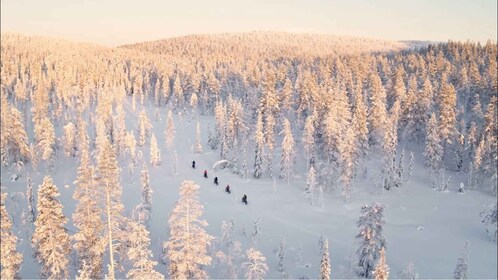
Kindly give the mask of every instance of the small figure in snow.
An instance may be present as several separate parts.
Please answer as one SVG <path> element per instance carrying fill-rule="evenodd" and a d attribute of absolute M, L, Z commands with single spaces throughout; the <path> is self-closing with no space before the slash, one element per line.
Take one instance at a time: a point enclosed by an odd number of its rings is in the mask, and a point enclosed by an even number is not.
<path fill-rule="evenodd" d="M 225 193 L 226 191 L 229 195 L 231 191 L 230 192 L 230 187 L 228 184 L 225 189 Z"/>
<path fill-rule="evenodd" d="M 247 196 L 244 194 L 242 198 L 242 203 L 246 204 L 247 206 Z"/>
<path fill-rule="evenodd" d="M 192 168 L 195 169 L 195 159 L 192 163 Z"/>
<path fill-rule="evenodd" d="M 458 190 L 459 193 L 464 193 L 465 191 L 464 184 L 465 183 L 461 182 L 459 187 Z"/>
<path fill-rule="evenodd" d="M 208 178 L 207 171 L 208 170 L 204 170 L 204 177 L 207 178 Z"/>
<path fill-rule="evenodd" d="M 214 184 L 218 185 L 218 179 L 216 176 L 214 179 Z"/>

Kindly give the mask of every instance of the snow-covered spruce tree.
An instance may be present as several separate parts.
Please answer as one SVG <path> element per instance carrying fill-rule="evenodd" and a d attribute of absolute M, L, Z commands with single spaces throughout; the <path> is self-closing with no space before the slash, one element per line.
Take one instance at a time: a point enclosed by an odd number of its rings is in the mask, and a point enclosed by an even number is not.
<path fill-rule="evenodd" d="M 212 140 L 212 144 L 214 148 L 215 149 L 219 147 L 221 151 L 221 149 L 224 139 L 223 139 L 225 135 L 226 115 L 226 108 L 223 104 L 222 102 L 217 102 L 215 106 L 214 112 L 216 124 L 215 125 L 215 132 L 214 136 Z"/>
<path fill-rule="evenodd" d="M 37 154 L 39 155 L 40 159 L 46 162 L 46 167 L 50 169 L 53 165 L 53 161 L 55 160 L 56 143 L 54 126 L 53 125 L 48 118 L 43 118 L 40 123 L 40 124 L 35 126 L 35 134 L 39 136 L 36 139 L 36 146 Z"/>
<path fill-rule="evenodd" d="M 164 279 L 163 275 L 155 270 L 153 269 L 157 264 L 157 262 L 151 260 L 153 256 L 151 250 L 149 249 L 150 243 L 149 232 L 142 223 L 135 222 L 131 222 L 129 232 L 130 230 L 129 245 L 127 255 L 129 259 L 133 264 L 133 268 L 127 272 L 126 277 L 132 279 Z"/>
<path fill-rule="evenodd" d="M 263 126 L 261 113 L 258 113 L 258 114 L 255 131 L 255 137 L 254 137 L 256 145 L 255 154 L 254 171 L 253 176 L 258 179 L 262 177 L 263 171 L 263 161 L 264 143 Z"/>
<path fill-rule="evenodd" d="M 230 141 L 228 132 L 228 128 L 226 124 L 227 123 L 225 123 L 222 128 L 223 130 L 223 137 L 219 138 L 221 139 L 220 148 L 220 159 L 223 159 L 228 160 L 229 158 L 230 144 L 229 140 Z"/>
<path fill-rule="evenodd" d="M 373 203 L 371 206 L 363 205 L 361 211 L 361 215 L 357 223 L 359 229 L 359 233 L 356 237 L 360 245 L 356 253 L 358 257 L 357 272 L 359 277 L 368 278 L 372 277 L 375 266 L 379 257 L 380 248 L 386 247 L 386 242 L 382 233 L 385 222 L 383 216 L 384 205 L 377 203 Z"/>
<path fill-rule="evenodd" d="M 196 135 L 194 147 L 194 153 L 198 154 L 202 154 L 203 152 L 203 148 L 201 142 L 200 130 L 200 126 L 199 122 L 197 122 L 196 127 Z"/>
<path fill-rule="evenodd" d="M 227 279 L 237 279 L 238 268 L 237 267 L 240 259 L 243 257 L 241 248 L 241 244 L 239 241 L 233 240 L 234 228 L 234 224 L 233 219 L 229 222 L 222 221 L 221 231 L 222 235 L 219 241 L 219 246 L 221 250 L 216 251 L 216 256 L 219 260 L 221 267 L 222 272 L 219 277 Z"/>
<path fill-rule="evenodd" d="M 282 154 L 280 166 L 280 179 L 287 179 L 287 182 L 290 183 L 290 178 L 293 173 L 294 159 L 295 154 L 294 149 L 294 140 L 291 129 L 290 124 L 288 120 L 284 118 L 283 125 L 284 127 L 281 133 L 283 133 L 284 137 L 282 143 Z"/>
<path fill-rule="evenodd" d="M 63 227 L 67 223 L 67 219 L 63 214 L 62 210 L 63 206 L 56 198 L 60 195 L 57 188 L 53 183 L 51 177 L 46 176 L 42 184 L 38 189 L 38 205 L 37 203 L 38 214 L 35 221 L 35 230 L 32 238 L 32 242 L 35 249 L 35 254 L 37 259 L 42 265 L 41 277 L 54 279 L 67 278 L 69 269 L 70 239 L 66 229 Z"/>
<path fill-rule="evenodd" d="M 33 223 L 35 220 L 35 216 L 36 216 L 35 212 L 34 199 L 33 190 L 32 186 L 31 179 L 29 176 L 27 179 L 27 186 L 26 195 L 28 210 L 28 222 Z"/>
<path fill-rule="evenodd" d="M 354 133 L 355 133 L 356 149 L 357 158 L 363 159 L 367 156 L 369 147 L 368 138 L 368 132 L 367 109 L 364 103 L 362 93 L 358 92 L 355 97 L 355 105 L 352 118 L 352 125 Z"/>
<path fill-rule="evenodd" d="M 281 275 L 285 275 L 285 269 L 284 265 L 285 259 L 285 242 L 283 237 L 281 237 L 280 240 L 279 247 L 277 250 L 278 257 L 279 259 L 277 267 L 277 270 L 283 274 Z"/>
<path fill-rule="evenodd" d="M 369 140 L 370 145 L 380 145 L 383 141 L 384 130 L 386 123 L 387 116 L 386 107 L 386 93 L 379 76 L 376 72 L 372 72 L 369 79 L 369 83 L 368 87 L 370 92 L 370 107 L 368 119 L 370 135 Z"/>
<path fill-rule="evenodd" d="M 168 114 L 166 123 L 165 136 L 165 144 L 168 152 L 169 150 L 170 154 L 173 150 L 174 141 L 176 132 L 171 110 L 167 112 L 169 113 Z"/>
<path fill-rule="evenodd" d="M 437 102 L 439 109 L 440 114 L 439 117 L 438 131 L 440 136 L 440 139 L 443 143 L 443 148 L 447 144 L 451 144 L 453 136 L 455 132 L 456 116 L 456 93 L 455 89 L 452 84 L 446 81 L 445 77 L 442 77 L 442 80 L 439 93 Z"/>
<path fill-rule="evenodd" d="M 462 170 L 464 161 L 465 144 L 466 124 L 464 119 L 462 119 L 459 123 L 457 131 L 455 136 L 456 140 L 454 144 L 455 148 L 454 149 L 454 155 L 455 153 L 454 159 L 455 163 L 456 171 L 460 172 Z"/>
<path fill-rule="evenodd" d="M 389 275 L 389 270 L 385 257 L 385 250 L 383 246 L 380 250 L 380 257 L 378 262 L 373 273 L 373 275 L 375 280 L 387 280 Z"/>
<path fill-rule="evenodd" d="M 351 195 L 352 189 L 352 182 L 355 168 L 354 157 L 356 145 L 355 144 L 353 128 L 350 126 L 345 127 L 345 134 L 339 142 L 340 160 L 341 169 L 340 180 L 343 186 L 342 194 L 343 194 L 345 198 L 345 202 L 348 202 Z"/>
<path fill-rule="evenodd" d="M 259 251 L 251 247 L 246 253 L 248 261 L 243 264 L 243 268 L 244 266 L 246 271 L 245 275 L 246 279 L 251 280 L 260 279 L 264 279 L 265 276 L 268 270 L 268 267 L 266 263 L 266 257 Z"/>
<path fill-rule="evenodd" d="M 152 126 L 150 121 L 145 110 L 142 110 L 139 115 L 138 122 L 138 132 L 139 136 L 138 145 L 141 146 L 145 145 L 146 141 L 150 136 Z"/>
<path fill-rule="evenodd" d="M 123 216 L 124 207 L 121 201 L 122 188 L 119 181 L 119 170 L 114 149 L 107 139 L 102 144 L 104 145 L 101 156 L 98 160 L 97 173 L 97 180 L 99 188 L 99 192 L 104 196 L 103 198 L 105 234 L 104 235 L 107 240 L 107 246 L 109 250 L 109 257 L 108 274 L 105 276 L 113 280 L 115 277 L 115 270 L 117 265 L 116 254 L 119 250 L 126 239 L 126 233 L 125 229 L 126 219 L 124 215 Z"/>
<path fill-rule="evenodd" d="M 258 217 L 254 222 L 252 235 L 251 235 L 253 243 L 254 244 L 256 244 L 258 237 L 261 233 L 260 222 L 261 219 Z"/>
<path fill-rule="evenodd" d="M 180 191 L 180 198 L 176 203 L 169 217 L 170 237 L 168 241 L 163 243 L 163 250 L 169 262 L 169 276 L 173 279 L 189 279 L 196 278 L 207 279 L 207 273 L 203 270 L 203 266 L 211 265 L 211 258 L 207 252 L 207 248 L 211 243 L 213 237 L 206 233 L 205 228 L 208 222 L 200 219 L 203 209 L 202 205 L 198 202 L 198 192 L 199 186 L 192 181 L 183 181 Z"/>
<path fill-rule="evenodd" d="M 239 158 L 240 154 L 240 150 L 237 138 L 234 138 L 233 146 L 230 150 L 229 154 L 231 169 L 233 174 L 239 174 L 240 172 Z"/>
<path fill-rule="evenodd" d="M 126 150 L 128 151 L 131 163 L 133 163 L 134 166 L 136 162 L 136 140 L 133 131 L 128 131 L 126 134 L 125 138 L 125 142 Z"/>
<path fill-rule="evenodd" d="M 441 144 L 441 139 L 439 135 L 438 126 L 436 118 L 433 112 L 427 125 L 427 134 L 425 144 L 424 156 L 426 165 L 430 168 L 433 185 L 442 167 L 443 148 Z"/>
<path fill-rule="evenodd" d="M 76 143 L 76 129 L 73 123 L 69 121 L 69 123 L 65 125 L 63 129 L 64 131 L 64 152 L 66 156 L 71 157 L 75 157 L 76 155 L 77 148 Z"/>
<path fill-rule="evenodd" d="M 469 241 L 465 241 L 464 248 L 462 255 L 458 258 L 456 267 L 455 268 L 453 275 L 453 279 L 468 279 L 469 269 L 469 259 L 470 243 Z"/>
<path fill-rule="evenodd" d="M 307 179 L 305 191 L 305 196 L 311 205 L 314 205 L 314 195 L 315 189 L 317 185 L 316 180 L 316 176 L 315 171 L 312 164 L 310 166 L 309 170 L 307 174 Z"/>
<path fill-rule="evenodd" d="M 402 187 L 404 180 L 404 161 L 405 149 L 403 148 L 399 158 L 398 167 L 396 171 L 397 171 L 397 181 L 398 187 Z"/>
<path fill-rule="evenodd" d="M 141 175 L 141 203 L 136 207 L 134 215 L 135 220 L 140 223 L 148 227 L 150 219 L 150 213 L 152 209 L 152 190 L 150 186 L 148 169 L 144 163 Z"/>
<path fill-rule="evenodd" d="M 2 161 L 3 165 L 7 165 L 11 163 L 20 161 L 25 162 L 30 159 L 31 155 L 28 143 L 28 138 L 22 118 L 22 114 L 15 107 L 11 107 L 7 105 L 2 105 L 2 112 L 0 133 L 1 133 L 0 149 L 2 150 Z M 8 103 L 4 99 L 4 95 L 2 95 L 2 103 Z"/>
<path fill-rule="evenodd" d="M 484 174 L 488 176 L 492 176 L 497 173 L 496 168 L 498 164 L 498 131 L 497 122 L 498 106 L 497 108 L 498 101 L 496 96 L 493 96 L 490 101 L 487 107 L 486 113 L 484 117 L 484 125 L 483 138 L 486 142 L 482 153 L 483 161 L 482 167 L 481 169 Z"/>
<path fill-rule="evenodd" d="M 273 176 L 273 158 L 275 146 L 275 139 L 276 117 L 279 111 L 278 99 L 276 89 L 276 76 L 274 72 L 269 70 L 265 73 L 262 81 L 261 90 L 258 107 L 258 113 L 261 113 L 264 125 L 263 130 L 264 138 L 264 142 L 266 146 L 265 161 L 267 165 L 267 170 L 271 179 Z"/>
<path fill-rule="evenodd" d="M 125 119 L 125 113 L 122 102 L 121 104 L 117 104 L 116 109 L 116 114 L 113 119 L 114 127 L 115 139 L 115 143 L 118 157 L 124 155 L 126 148 L 126 135 L 127 133 Z"/>
<path fill-rule="evenodd" d="M 408 171 L 407 182 L 410 182 L 411 177 L 413 172 L 414 158 L 414 153 L 412 152 L 410 152 L 409 163 L 408 167 Z"/>
<path fill-rule="evenodd" d="M 80 164 L 77 171 L 76 188 L 72 197 L 78 201 L 73 217 L 73 222 L 78 231 L 70 238 L 73 240 L 73 247 L 76 251 L 79 261 L 81 274 L 85 274 L 92 278 L 102 278 L 103 264 L 103 255 L 105 248 L 106 239 L 102 236 L 104 227 L 101 218 L 103 212 L 101 207 L 102 199 L 98 191 L 97 185 L 94 178 L 94 168 L 90 164 L 88 141 L 80 143 Z"/>
<path fill-rule="evenodd" d="M 151 141 L 150 146 L 150 162 L 152 166 L 159 166 L 161 162 L 161 153 L 159 148 L 158 147 L 157 140 L 154 133 L 152 133 Z"/>
<path fill-rule="evenodd" d="M 324 280 L 330 280 L 331 266 L 329 254 L 329 250 L 328 239 L 325 239 L 323 246 L 321 261 L 320 266 L 320 272 L 319 279 Z"/>
<path fill-rule="evenodd" d="M 304 149 L 305 157 L 307 161 L 307 166 L 312 165 L 314 165 L 315 159 L 315 124 L 316 120 L 315 113 L 314 113 L 307 117 L 305 124 L 302 139 L 302 144 Z"/>
<path fill-rule="evenodd" d="M 243 179 L 246 179 L 248 174 L 247 158 L 246 149 L 245 145 L 242 145 L 241 150 L 240 156 L 242 157 L 242 161 L 240 169 L 240 172 L 239 172 Z"/>
<path fill-rule="evenodd" d="M 395 163 L 396 157 L 397 135 L 394 125 L 389 125 L 384 135 L 383 148 L 383 166 L 382 170 L 383 180 L 383 186 L 386 190 L 390 190 L 392 187 L 397 186 L 397 175 Z"/>
<path fill-rule="evenodd" d="M 483 218 L 482 223 L 485 225 L 487 234 L 490 234 L 490 230 L 492 235 L 492 239 L 495 243 L 498 239 L 498 228 L 497 219 L 498 221 L 497 214 L 497 204 L 495 204 L 493 208 L 487 212 L 482 212 L 481 215 Z"/>
<path fill-rule="evenodd" d="M 12 233 L 12 223 L 8 215 L 5 204 L 7 199 L 7 194 L 2 192 L 0 202 L 0 218 L 1 240 L 0 244 L 1 250 L 0 258 L 1 270 L 1 279 L 16 279 L 20 278 L 18 273 L 23 260 L 22 255 L 16 251 L 16 246 L 19 239 Z"/>

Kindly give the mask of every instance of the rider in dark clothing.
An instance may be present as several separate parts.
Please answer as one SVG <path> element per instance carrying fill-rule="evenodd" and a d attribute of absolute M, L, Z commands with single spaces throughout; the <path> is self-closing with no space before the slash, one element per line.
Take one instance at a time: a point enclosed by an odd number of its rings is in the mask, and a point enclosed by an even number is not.
<path fill-rule="evenodd" d="M 230 194 L 230 187 L 228 184 L 225 189 L 225 193 L 226 192 Z"/>
<path fill-rule="evenodd" d="M 207 171 L 208 170 L 204 170 L 204 177 L 207 178 L 208 178 Z"/>
<path fill-rule="evenodd" d="M 217 186 L 218 184 L 218 179 L 216 176 L 214 179 L 214 182 Z"/>
<path fill-rule="evenodd" d="M 192 168 L 195 169 L 195 161 L 193 161 L 192 164 Z"/>
<path fill-rule="evenodd" d="M 244 194 L 242 198 L 242 202 L 247 205 L 247 196 Z"/>

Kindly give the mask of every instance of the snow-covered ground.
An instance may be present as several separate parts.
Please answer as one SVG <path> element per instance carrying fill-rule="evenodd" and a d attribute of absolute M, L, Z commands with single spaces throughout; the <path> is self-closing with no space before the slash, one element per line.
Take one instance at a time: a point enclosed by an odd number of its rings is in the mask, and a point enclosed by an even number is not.
<path fill-rule="evenodd" d="M 295 180 L 289 184 L 273 179 L 244 179 L 228 170 L 212 170 L 213 164 L 219 160 L 219 152 L 207 148 L 207 129 L 214 124 L 214 117 L 199 117 L 204 154 L 194 154 L 191 149 L 194 143 L 196 122 L 185 116 L 174 115 L 176 129 L 175 148 L 178 154 L 178 175 L 172 175 L 171 158 L 164 145 L 164 132 L 166 124 L 167 108 L 159 108 L 161 121 L 154 120 L 153 108 L 148 107 L 148 115 L 161 148 L 162 164 L 157 167 L 149 166 L 149 143 L 141 148 L 144 159 L 139 161 L 132 179 L 127 172 L 128 159 L 120 158 L 121 176 L 123 191 L 122 200 L 128 214 L 140 201 L 140 173 L 144 160 L 148 166 L 153 194 L 151 224 L 151 247 L 156 261 L 160 258 L 162 243 L 168 239 L 168 216 L 178 198 L 178 190 L 183 180 L 192 180 L 200 185 L 200 201 L 204 208 L 203 218 L 209 223 L 207 232 L 216 237 L 220 237 L 222 221 L 233 219 L 235 226 L 235 239 L 241 241 L 243 252 L 253 246 L 252 234 L 255 220 L 260 219 L 261 232 L 253 245 L 266 256 L 270 269 L 266 278 L 282 278 L 281 272 L 277 271 L 278 257 L 276 251 L 282 237 L 285 241 L 285 269 L 289 278 L 318 278 L 321 255 L 318 242 L 321 234 L 329 240 L 332 269 L 331 278 L 353 278 L 351 260 L 358 246 L 355 239 L 358 229 L 356 223 L 360 214 L 360 205 L 378 202 L 386 205 L 384 233 L 387 241 L 387 260 L 392 278 L 410 262 L 414 264 L 420 278 L 451 278 L 458 258 L 461 254 L 466 240 L 470 240 L 469 278 L 497 279 L 497 246 L 486 234 L 479 213 L 492 207 L 497 198 L 485 193 L 469 190 L 462 194 L 456 192 L 460 182 L 467 182 L 463 176 L 451 173 L 449 192 L 431 190 L 428 171 L 424 166 L 420 150 L 415 150 L 415 164 L 412 179 L 401 188 L 382 192 L 375 188 L 374 179 L 376 161 L 368 162 L 368 175 L 359 177 L 350 200 L 347 204 L 338 189 L 326 194 L 324 208 L 309 205 L 303 194 L 306 178 L 302 164 L 304 160 L 299 156 Z M 38 278 L 39 267 L 33 259 L 27 229 L 34 226 L 22 223 L 22 217 L 27 208 L 24 195 L 26 188 L 26 175 L 14 182 L 10 181 L 11 171 L 3 167 L 1 174 L 1 183 L 3 190 L 9 193 L 7 208 L 15 224 L 15 233 L 21 240 L 18 247 L 24 258 L 21 273 L 22 278 Z M 77 160 L 60 154 L 52 176 L 61 194 L 59 198 L 64 206 L 64 214 L 69 220 L 68 227 L 70 234 L 74 233 L 71 216 L 77 203 L 72 197 L 75 187 Z M 45 175 L 43 166 L 34 172 L 29 164 L 26 169 L 31 179 L 36 200 L 37 190 Z M 127 106 L 127 129 L 136 129 L 139 105 L 135 113 Z M 221 266 L 212 265 L 206 268 L 211 278 L 221 278 Z M 247 163 L 250 168 L 253 163 L 253 149 L 247 148 Z M 160 263 L 156 269 L 167 276 L 167 267 Z M 248 196 L 248 205 L 243 205 L 240 201 L 243 194 Z M 277 175 L 279 157 L 274 160 L 274 171 Z M 202 173 L 205 168 L 209 171 L 209 179 L 203 178 Z M 227 194 L 223 190 L 228 183 L 233 193 Z M 215 175 L 219 178 L 219 186 L 214 185 L 212 181 Z M 298 261 L 298 248 L 302 248 L 302 261 Z M 126 270 L 117 274 L 119 278 L 125 278 Z M 191 168 L 192 159 L 196 161 L 196 169 Z M 238 277 L 243 278 L 243 273 L 239 272 Z M 76 276 L 73 268 L 71 277 Z"/>

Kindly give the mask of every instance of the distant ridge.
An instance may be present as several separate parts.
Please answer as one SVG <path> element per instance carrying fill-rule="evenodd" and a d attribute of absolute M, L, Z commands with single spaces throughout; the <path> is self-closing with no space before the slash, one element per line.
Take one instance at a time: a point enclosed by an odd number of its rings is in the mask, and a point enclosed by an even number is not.
<path fill-rule="evenodd" d="M 236 58 L 258 56 L 270 58 L 281 57 L 317 57 L 354 54 L 373 52 L 384 52 L 399 51 L 413 47 L 409 40 L 404 42 L 363 38 L 350 36 L 317 34 L 262 31 L 253 31 L 255 32 L 237 33 L 203 34 L 177 37 L 120 46 L 119 48 L 124 48 L 145 51 L 164 55 L 191 56 L 200 52 L 204 55 L 218 55 Z"/>

